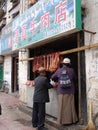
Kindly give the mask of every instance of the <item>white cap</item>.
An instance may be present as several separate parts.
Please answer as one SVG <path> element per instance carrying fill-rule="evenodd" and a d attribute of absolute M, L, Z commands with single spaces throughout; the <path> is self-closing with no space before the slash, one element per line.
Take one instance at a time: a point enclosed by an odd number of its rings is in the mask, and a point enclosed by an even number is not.
<path fill-rule="evenodd" d="M 63 63 L 69 63 L 70 65 L 71 62 L 69 58 L 64 58 L 63 61 Z"/>

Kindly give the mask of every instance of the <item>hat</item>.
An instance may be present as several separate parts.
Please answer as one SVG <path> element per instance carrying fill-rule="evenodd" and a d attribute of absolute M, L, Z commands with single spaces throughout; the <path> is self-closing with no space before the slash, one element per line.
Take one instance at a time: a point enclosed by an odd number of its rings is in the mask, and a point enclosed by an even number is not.
<path fill-rule="evenodd" d="M 70 64 L 71 62 L 69 58 L 64 58 L 62 63 L 65 63 Z"/>
<path fill-rule="evenodd" d="M 41 67 L 37 70 L 40 72 L 46 71 L 45 70 L 45 68 L 43 67 Z"/>

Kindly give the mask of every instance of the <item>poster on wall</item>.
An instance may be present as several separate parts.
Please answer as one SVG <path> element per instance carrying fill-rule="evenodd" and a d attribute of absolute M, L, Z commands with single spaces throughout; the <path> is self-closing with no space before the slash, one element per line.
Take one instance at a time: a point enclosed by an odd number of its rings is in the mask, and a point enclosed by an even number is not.
<path fill-rule="evenodd" d="M 81 1 L 79 0 L 40 0 L 33 6 L 27 10 L 20 16 L 16 18 L 13 22 L 13 34 L 12 32 L 13 38 L 13 43 L 12 50 L 14 50 L 22 48 L 27 46 L 30 45 L 36 44 L 41 41 L 50 39 L 54 37 L 63 35 L 67 35 L 80 30 L 81 28 Z"/>

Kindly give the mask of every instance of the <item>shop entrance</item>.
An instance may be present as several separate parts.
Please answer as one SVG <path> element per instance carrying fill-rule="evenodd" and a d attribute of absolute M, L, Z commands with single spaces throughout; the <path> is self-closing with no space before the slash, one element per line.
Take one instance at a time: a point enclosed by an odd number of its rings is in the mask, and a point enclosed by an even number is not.
<path fill-rule="evenodd" d="M 12 79 L 12 92 L 15 92 L 19 90 L 18 77 L 18 70 L 19 68 L 18 55 L 16 54 L 12 56 L 12 76 L 13 74 Z"/>
<path fill-rule="evenodd" d="M 75 71 L 77 76 L 77 80 L 76 87 L 77 85 L 75 96 L 75 101 L 76 111 L 80 122 L 81 120 L 85 122 L 86 122 L 87 118 L 87 112 L 86 95 L 86 85 L 85 80 L 86 82 L 85 77 L 85 58 L 84 54 L 85 55 L 83 51 L 81 52 L 74 52 L 74 53 L 70 51 L 71 49 L 78 48 L 80 46 L 82 46 L 83 42 L 82 37 L 80 41 L 80 36 L 79 38 L 77 32 L 76 34 L 70 35 L 65 38 L 66 37 L 63 37 L 52 42 L 48 44 L 48 43 L 42 46 L 38 47 L 34 49 L 30 49 L 30 57 L 34 57 L 37 56 L 35 57 L 42 55 L 46 55 L 56 52 L 60 52 L 60 55 L 63 58 L 67 57 L 71 59 L 71 64 Z M 30 79 L 34 79 L 35 77 L 32 72 L 32 70 L 30 72 Z M 34 61 L 30 61 L 30 68 L 32 69 L 32 62 Z M 62 52 L 66 51 L 64 52 L 68 51 L 68 53 L 61 53 Z M 32 74 L 33 76 L 33 77 L 31 76 Z M 82 41 L 81 43 L 79 42 Z M 50 72 L 49 74 L 51 74 Z"/>

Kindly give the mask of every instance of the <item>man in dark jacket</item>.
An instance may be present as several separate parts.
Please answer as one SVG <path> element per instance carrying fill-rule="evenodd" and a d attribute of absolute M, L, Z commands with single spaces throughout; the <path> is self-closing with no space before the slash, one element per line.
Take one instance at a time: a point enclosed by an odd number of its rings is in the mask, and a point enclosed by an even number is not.
<path fill-rule="evenodd" d="M 45 106 L 46 102 L 49 102 L 49 94 L 48 89 L 52 88 L 52 86 L 49 82 L 49 81 L 46 76 L 46 73 L 45 68 L 41 67 L 39 69 L 39 75 L 36 79 L 35 77 L 35 88 L 33 102 L 33 106 L 32 121 L 33 127 L 38 127 L 38 130 L 46 130 L 45 126 L 44 128 L 45 118 Z"/>

